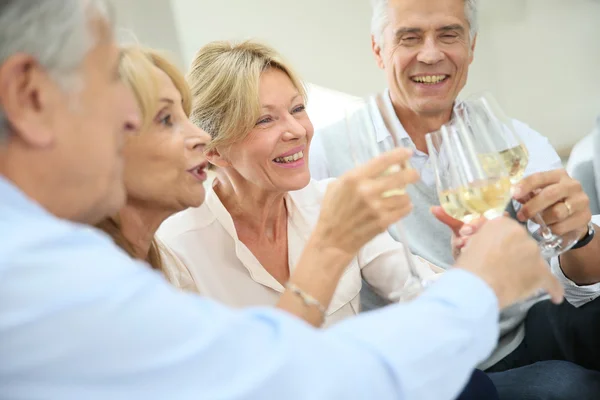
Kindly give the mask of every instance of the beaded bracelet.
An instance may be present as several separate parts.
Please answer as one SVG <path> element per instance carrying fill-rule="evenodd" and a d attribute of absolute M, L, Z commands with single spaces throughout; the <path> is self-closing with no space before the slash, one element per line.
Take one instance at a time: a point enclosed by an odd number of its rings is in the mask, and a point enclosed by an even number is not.
<path fill-rule="evenodd" d="M 300 298 L 307 307 L 315 307 L 321 314 L 323 319 L 325 318 L 326 310 L 325 308 L 319 301 L 309 294 L 305 292 L 292 283 L 288 282 L 285 286 L 286 288 L 296 295 L 300 297 Z"/>

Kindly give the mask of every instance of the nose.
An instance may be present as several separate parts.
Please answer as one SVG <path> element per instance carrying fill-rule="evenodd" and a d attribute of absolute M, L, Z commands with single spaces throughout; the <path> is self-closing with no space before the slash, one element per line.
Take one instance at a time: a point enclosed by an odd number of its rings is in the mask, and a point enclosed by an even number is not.
<path fill-rule="evenodd" d="M 307 131 L 303 125 L 291 114 L 287 118 L 286 131 L 283 135 L 283 139 L 287 141 L 292 140 L 298 140 L 303 138 L 307 135 Z"/>
<path fill-rule="evenodd" d="M 187 149 L 191 151 L 200 150 L 200 151 L 204 150 L 205 146 L 210 142 L 211 136 L 206 132 L 200 128 L 195 125 L 190 121 L 188 130 L 189 134 L 187 135 L 186 144 Z"/>
<path fill-rule="evenodd" d="M 423 45 L 418 54 L 417 59 L 420 62 L 431 65 L 435 64 L 441 61 L 445 58 L 445 54 L 441 51 L 436 42 L 433 38 L 429 37 L 425 41 Z"/>

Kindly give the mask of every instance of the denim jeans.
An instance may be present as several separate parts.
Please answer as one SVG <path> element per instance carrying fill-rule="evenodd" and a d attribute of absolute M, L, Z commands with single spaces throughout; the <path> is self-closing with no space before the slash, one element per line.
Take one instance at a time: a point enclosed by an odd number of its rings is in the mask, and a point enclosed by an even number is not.
<path fill-rule="evenodd" d="M 467 385 L 461 394 L 456 400 L 499 400 L 498 393 L 490 377 L 480 370 L 475 370 L 472 375 Z"/>
<path fill-rule="evenodd" d="M 497 388 L 500 400 L 600 400 L 600 372 L 590 370 L 566 361 L 544 361 L 502 372 L 487 373 Z"/>
<path fill-rule="evenodd" d="M 525 321 L 525 338 L 518 348 L 487 371 L 497 387 L 502 400 L 534 399 L 547 400 L 557 399 L 596 400 L 600 399 L 600 297 L 578 309 L 566 302 L 558 306 L 546 301 L 536 304 L 529 312 Z"/>

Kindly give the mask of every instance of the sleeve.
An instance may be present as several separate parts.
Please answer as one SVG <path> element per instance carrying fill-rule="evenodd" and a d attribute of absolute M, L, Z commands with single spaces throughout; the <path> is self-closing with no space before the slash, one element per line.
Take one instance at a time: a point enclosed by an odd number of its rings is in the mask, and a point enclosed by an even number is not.
<path fill-rule="evenodd" d="M 580 307 L 600 297 L 600 283 L 590 285 L 580 286 L 575 283 L 565 276 L 561 268 L 559 258 L 556 257 L 551 259 L 550 266 L 553 273 L 561 283 L 565 289 L 565 299 L 571 304 L 576 307 Z M 592 221 L 595 225 L 600 226 L 600 215 L 592 216 Z"/>
<path fill-rule="evenodd" d="M 529 154 L 529 161 L 525 172 L 525 176 L 531 175 L 535 173 L 559 169 L 563 168 L 562 160 L 547 138 L 524 123 L 517 120 L 513 120 L 513 126 L 527 149 Z"/>
<path fill-rule="evenodd" d="M 235 311 L 193 294 L 179 291 L 166 283 L 159 274 L 122 256 L 113 258 L 111 248 L 102 247 L 84 255 L 78 249 L 65 264 L 51 264 L 51 274 L 47 274 L 50 259 L 34 264 L 30 262 L 41 255 L 29 255 L 27 262 L 9 271 L 11 277 L 0 282 L 0 372 L 3 392 L 7 397 L 113 399 L 147 398 L 208 399 L 312 399 L 373 398 L 383 400 L 449 400 L 455 398 L 467 381 L 474 367 L 492 351 L 498 337 L 498 305 L 494 293 L 482 280 L 464 271 L 451 271 L 413 303 L 395 305 L 343 321 L 328 330 L 317 330 L 300 320 L 275 309 L 250 309 Z M 31 278 L 37 272 L 44 284 Z"/>
<path fill-rule="evenodd" d="M 387 231 L 376 237 L 360 250 L 357 257 L 363 278 L 370 284 L 378 295 L 391 301 L 398 301 L 401 293 L 410 275 L 408 265 L 406 249 L 402 244 L 394 240 Z M 436 280 L 439 275 L 434 272 L 431 265 L 423 259 L 418 257 L 413 257 L 414 263 L 421 278 L 429 280 Z"/>

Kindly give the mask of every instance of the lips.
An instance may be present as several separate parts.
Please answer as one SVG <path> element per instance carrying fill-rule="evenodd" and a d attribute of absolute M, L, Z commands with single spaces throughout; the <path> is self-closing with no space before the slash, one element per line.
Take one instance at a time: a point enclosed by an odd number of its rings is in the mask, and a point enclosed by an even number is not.
<path fill-rule="evenodd" d="M 204 161 L 206 162 L 201 163 L 190 169 L 188 169 L 188 172 L 197 179 L 201 181 L 205 181 L 207 177 L 206 169 L 208 165 L 208 162 Z"/>

